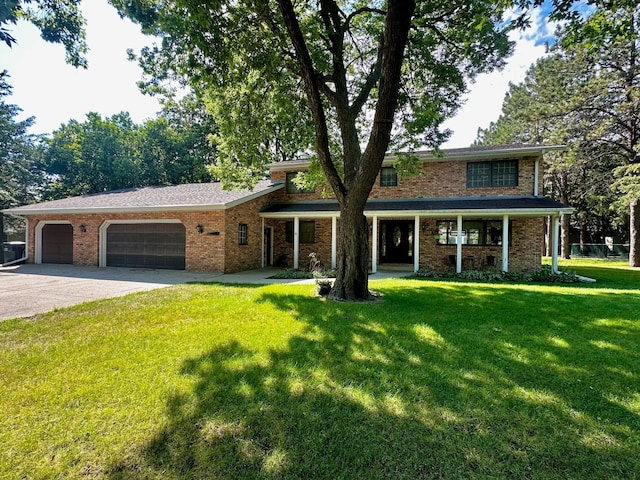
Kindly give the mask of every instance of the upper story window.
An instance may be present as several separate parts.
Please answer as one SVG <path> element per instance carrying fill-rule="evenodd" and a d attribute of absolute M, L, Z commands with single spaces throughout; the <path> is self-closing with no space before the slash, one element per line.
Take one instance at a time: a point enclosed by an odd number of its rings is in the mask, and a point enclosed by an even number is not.
<path fill-rule="evenodd" d="M 299 188 L 294 181 L 299 172 L 290 172 L 286 174 L 286 190 L 287 194 L 295 194 L 310 193 L 314 193 L 314 188 Z"/>
<path fill-rule="evenodd" d="M 238 244 L 241 245 L 248 245 L 248 228 L 247 224 L 242 224 L 241 222 L 238 226 Z"/>
<path fill-rule="evenodd" d="M 386 187 L 397 186 L 398 182 L 397 174 L 397 170 L 392 167 L 382 167 L 380 173 L 380 187 Z"/>
<path fill-rule="evenodd" d="M 477 162 L 469 162 L 467 165 L 467 187 L 471 188 L 480 187 L 506 187 L 518 185 L 518 160 L 503 160 L 505 161 Z"/>

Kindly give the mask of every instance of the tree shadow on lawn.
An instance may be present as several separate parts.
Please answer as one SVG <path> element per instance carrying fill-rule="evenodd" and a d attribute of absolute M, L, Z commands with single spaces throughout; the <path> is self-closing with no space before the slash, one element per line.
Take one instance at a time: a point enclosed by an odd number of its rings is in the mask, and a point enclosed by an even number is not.
<path fill-rule="evenodd" d="M 444 284 L 430 285 L 413 281 L 379 289 L 385 300 L 374 304 L 327 303 L 305 295 L 262 293 L 259 300 L 306 323 L 304 334 L 292 337 L 285 349 L 258 352 L 233 341 L 183 363 L 182 374 L 195 380 L 194 391 L 168 399 L 166 424 L 142 450 L 141 455 L 123 460 L 109 469 L 111 478 L 460 478 L 635 478 L 640 470 L 639 359 L 638 354 L 640 295 L 624 295 L 629 308 L 611 312 L 610 305 L 619 302 L 619 295 L 544 293 L 515 286 L 484 289 L 477 285 Z"/>

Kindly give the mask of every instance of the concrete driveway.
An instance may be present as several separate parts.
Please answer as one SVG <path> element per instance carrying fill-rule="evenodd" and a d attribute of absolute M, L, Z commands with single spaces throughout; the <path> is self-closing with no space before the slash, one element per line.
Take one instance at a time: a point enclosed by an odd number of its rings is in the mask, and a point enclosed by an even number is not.
<path fill-rule="evenodd" d="M 272 276 L 281 269 L 269 268 L 241 272 L 233 274 L 203 273 L 167 270 L 116 268 L 110 267 L 104 268 L 49 264 L 25 264 L 20 266 L 0 267 L 0 321 L 12 318 L 25 317 L 93 300 L 122 296 L 130 293 L 150 290 L 188 282 L 217 282 L 239 284 L 298 283 L 313 283 L 314 280 L 273 279 Z M 370 276 L 369 280 L 375 280 L 405 275 L 409 272 L 379 272 Z"/>
<path fill-rule="evenodd" d="M 151 290 L 181 283 L 202 281 L 207 282 L 215 281 L 223 275 L 214 273 L 197 273 L 181 271 L 86 267 L 67 265 L 41 264 L 27 264 L 0 268 L 0 320 L 18 317 L 26 317 L 87 301 L 120 296 L 135 292 Z"/>

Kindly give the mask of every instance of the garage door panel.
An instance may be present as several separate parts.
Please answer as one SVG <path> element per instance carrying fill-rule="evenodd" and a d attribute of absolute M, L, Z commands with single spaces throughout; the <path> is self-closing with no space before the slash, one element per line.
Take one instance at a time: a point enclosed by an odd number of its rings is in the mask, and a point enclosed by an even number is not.
<path fill-rule="evenodd" d="M 42 254 L 41 259 L 42 263 L 69 264 L 73 264 L 73 227 L 69 224 L 45 224 L 42 229 Z"/>
<path fill-rule="evenodd" d="M 185 269 L 185 254 L 186 232 L 184 226 L 178 223 L 145 223 L 143 224 L 113 224 L 108 227 L 107 234 L 107 266 L 113 266 L 139 268 L 179 269 Z"/>

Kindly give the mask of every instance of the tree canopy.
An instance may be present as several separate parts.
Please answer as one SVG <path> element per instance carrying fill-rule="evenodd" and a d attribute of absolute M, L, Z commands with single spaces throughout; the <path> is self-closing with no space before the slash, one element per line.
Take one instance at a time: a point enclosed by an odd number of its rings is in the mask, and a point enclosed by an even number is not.
<path fill-rule="evenodd" d="M 449 136 L 440 124 L 457 110 L 468 81 L 480 73 L 501 67 L 512 46 L 506 37 L 512 25 L 502 18 L 507 4 L 484 0 L 429 2 L 390 0 L 383 2 L 349 2 L 326 0 L 293 3 L 289 0 L 224 1 L 204 6 L 198 1 L 139 1 L 111 0 L 119 10 L 140 23 L 146 32 L 162 37 L 162 43 L 142 51 L 141 62 L 147 74 L 146 89 L 159 91 L 166 80 L 179 79 L 207 98 L 218 123 L 219 173 L 221 178 L 246 185 L 263 177 L 267 163 L 285 158 L 306 156 L 316 163 L 341 206 L 338 273 L 333 295 L 342 298 L 368 298 L 368 232 L 363 210 L 385 154 L 389 149 L 436 148 Z"/>

